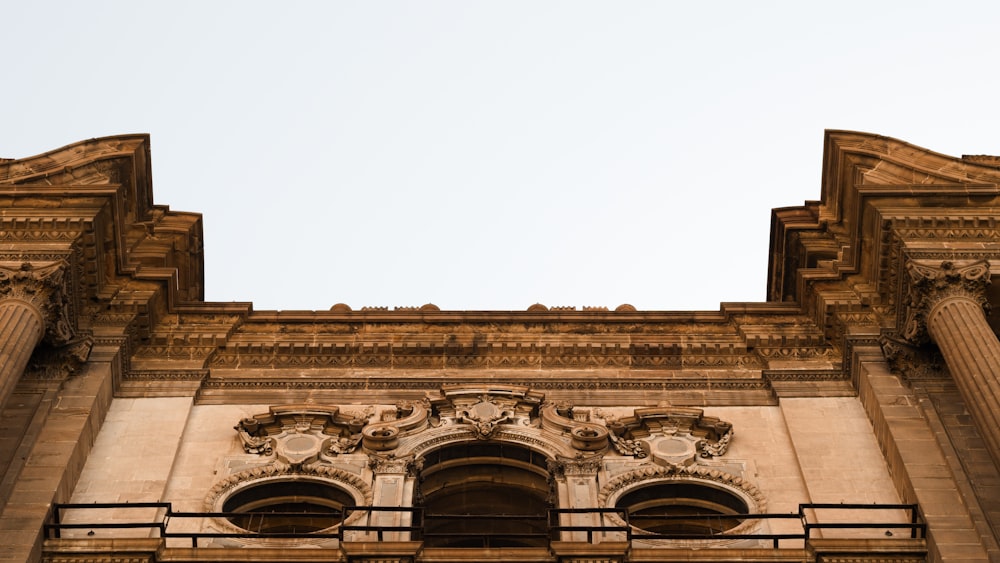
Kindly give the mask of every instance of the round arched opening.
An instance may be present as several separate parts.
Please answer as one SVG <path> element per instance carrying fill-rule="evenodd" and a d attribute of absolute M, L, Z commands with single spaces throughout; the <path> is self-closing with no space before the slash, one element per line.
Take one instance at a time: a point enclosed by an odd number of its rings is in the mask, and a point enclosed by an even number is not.
<path fill-rule="evenodd" d="M 711 536 L 723 533 L 741 524 L 743 520 L 737 516 L 749 512 L 748 503 L 739 495 L 734 492 L 701 483 L 688 481 L 672 481 L 652 484 L 628 491 L 618 499 L 615 506 L 628 512 L 630 525 L 653 534 L 668 536 Z"/>
<path fill-rule="evenodd" d="M 310 533 L 330 528 L 340 523 L 343 507 L 355 504 L 353 497 L 345 491 L 326 482 L 309 480 L 281 480 L 265 482 L 242 488 L 226 499 L 222 507 L 223 511 L 230 514 L 226 517 L 231 523 L 247 531 L 259 533 Z"/>
<path fill-rule="evenodd" d="M 549 477 L 545 456 L 524 447 L 504 443 L 479 442 L 448 446 L 425 455 L 420 487 L 424 512 L 424 543 L 431 547 L 535 547 L 547 545 L 547 509 L 551 507 Z"/>

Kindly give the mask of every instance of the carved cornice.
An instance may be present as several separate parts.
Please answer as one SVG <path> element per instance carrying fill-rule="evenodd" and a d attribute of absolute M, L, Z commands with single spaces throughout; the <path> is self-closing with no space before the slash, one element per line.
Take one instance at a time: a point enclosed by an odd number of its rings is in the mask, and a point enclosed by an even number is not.
<path fill-rule="evenodd" d="M 45 340 L 53 344 L 62 344 L 70 341 L 75 333 L 74 319 L 70 318 L 70 298 L 66 283 L 66 271 L 68 264 L 64 261 L 42 266 L 36 266 L 29 262 L 22 263 L 18 269 L 0 264 L 0 299 L 12 299 L 25 302 L 38 311 L 41 316 L 45 331 Z"/>
<path fill-rule="evenodd" d="M 927 332 L 927 318 L 936 305 L 947 299 L 960 298 L 972 300 L 985 309 L 988 305 L 986 297 L 986 289 L 990 283 L 990 274 L 989 263 L 983 259 L 977 262 L 956 264 L 950 261 L 944 261 L 938 264 L 914 261 L 907 262 L 907 271 L 909 284 L 908 299 L 905 321 L 901 331 L 901 336 L 912 343 L 921 344 L 929 339 Z"/>
<path fill-rule="evenodd" d="M 843 340 L 859 333 L 876 335 L 882 329 L 897 328 L 901 334 L 911 311 L 908 292 L 908 262 L 916 258 L 951 262 L 1000 258 L 1000 175 L 996 167 L 969 160 L 946 156 L 887 137 L 847 131 L 827 131 L 824 158 L 822 201 L 773 211 L 768 298 L 797 302 L 825 331 L 831 345 L 844 350 Z M 829 312 L 820 307 L 827 293 L 854 293 L 856 302 L 839 304 Z M 871 316 L 840 315 L 845 308 L 853 313 L 871 312 Z M 922 332 L 917 318 L 916 333 Z"/>

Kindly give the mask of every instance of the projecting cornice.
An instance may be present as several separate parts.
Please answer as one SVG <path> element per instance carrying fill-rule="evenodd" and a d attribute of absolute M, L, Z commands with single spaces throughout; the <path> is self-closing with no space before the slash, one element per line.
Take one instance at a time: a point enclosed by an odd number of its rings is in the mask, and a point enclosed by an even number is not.
<path fill-rule="evenodd" d="M 768 303 L 726 303 L 716 312 L 650 312 L 623 306 L 614 309 L 533 306 L 526 311 L 441 311 L 435 306 L 352 309 L 341 304 L 320 312 L 255 312 L 249 304 L 202 302 L 201 215 L 175 212 L 152 203 L 148 136 L 132 135 L 89 140 L 30 158 L 0 161 L 0 262 L 67 263 L 66 290 L 83 335 L 92 335 L 97 344 L 122 343 L 126 360 L 119 395 L 196 394 L 205 401 L 244 400 L 279 387 L 301 389 L 304 401 L 319 389 L 334 395 L 388 385 L 421 392 L 429 386 L 499 378 L 557 393 L 587 386 L 609 388 L 626 395 L 650 389 L 684 393 L 680 401 L 695 405 L 708 396 L 737 404 L 771 402 L 774 397 L 851 392 L 843 371 L 853 346 L 877 346 L 884 331 L 901 330 L 910 294 L 908 263 L 987 261 L 1000 267 L 1000 160 L 989 156 L 950 158 L 888 137 L 829 130 L 826 137 L 821 201 L 773 211 Z M 733 395 L 707 392 L 725 388 Z"/>
<path fill-rule="evenodd" d="M 124 135 L 83 141 L 35 156 L 19 159 L 0 159 L 0 257 L 0 261 L 14 264 L 65 263 L 65 303 L 83 336 L 93 335 L 97 343 L 128 340 L 134 345 L 148 337 L 158 318 L 179 304 L 201 301 L 203 280 L 201 219 L 199 214 L 174 212 L 163 206 L 153 205 L 148 135 Z"/>
<path fill-rule="evenodd" d="M 795 302 L 820 325 L 832 327 L 830 337 L 834 345 L 851 331 L 852 322 L 878 329 L 898 330 L 906 319 L 900 303 L 908 291 L 906 269 L 912 260 L 964 261 L 989 260 L 996 264 L 1000 254 L 1000 159 L 986 156 L 949 157 L 889 137 L 845 131 L 826 131 L 821 201 L 798 207 L 774 210 L 772 220 L 768 296 L 773 301 Z"/>

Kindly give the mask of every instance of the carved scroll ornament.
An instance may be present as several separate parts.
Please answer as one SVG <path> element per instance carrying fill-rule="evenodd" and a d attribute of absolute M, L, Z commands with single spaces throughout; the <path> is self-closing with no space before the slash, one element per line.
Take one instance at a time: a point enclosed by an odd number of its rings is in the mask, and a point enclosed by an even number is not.
<path fill-rule="evenodd" d="M 637 408 L 631 417 L 608 420 L 611 444 L 619 454 L 644 458 L 650 455 L 662 463 L 694 464 L 695 457 L 710 458 L 725 455 L 733 436 L 733 427 L 731 423 L 704 414 L 701 409 L 680 407 Z"/>
<path fill-rule="evenodd" d="M 241 419 L 235 428 L 245 452 L 267 456 L 277 453 L 279 457 L 290 463 L 303 463 L 316 459 L 321 453 L 330 456 L 352 453 L 362 440 L 361 431 L 367 420 L 368 413 L 345 413 L 335 406 L 299 405 L 270 406 L 269 412 Z"/>
<path fill-rule="evenodd" d="M 434 423 L 439 425 L 458 424 L 466 424 L 472 427 L 477 438 L 483 440 L 495 438 L 503 426 L 525 426 L 530 424 L 543 398 L 540 394 L 532 392 L 527 387 L 515 386 L 455 385 L 443 385 L 440 394 L 428 396 L 428 401 L 433 413 Z"/>
<path fill-rule="evenodd" d="M 383 412 L 381 421 L 368 424 L 362 431 L 362 443 L 366 449 L 377 452 L 393 450 L 397 447 L 401 436 L 417 432 L 427 426 L 428 412 L 427 404 L 423 401 L 407 401 L 397 404 L 395 410 Z"/>
<path fill-rule="evenodd" d="M 987 312 L 989 307 L 986 297 L 986 288 L 991 284 L 989 263 L 984 260 L 960 265 L 946 260 L 937 265 L 912 261 L 907 264 L 907 270 L 909 282 L 907 316 L 900 335 L 914 344 L 922 344 L 928 341 L 927 324 L 928 317 L 937 304 L 947 299 L 959 297 L 973 300 Z"/>
<path fill-rule="evenodd" d="M 542 427 L 551 431 L 570 435 L 571 445 L 574 449 L 586 452 L 594 452 L 606 449 L 609 442 L 609 433 L 606 427 L 589 421 L 589 416 L 579 417 L 574 415 L 574 409 L 572 405 L 566 404 L 546 403 L 540 410 L 542 422 Z"/>
<path fill-rule="evenodd" d="M 52 344 L 62 344 L 71 340 L 74 335 L 73 325 L 69 317 L 69 295 L 66 287 L 65 274 L 67 266 L 65 260 L 44 266 L 38 267 L 29 262 L 23 262 L 18 269 L 0 265 L 0 299 L 11 299 L 21 301 L 36 309 L 42 317 L 45 327 L 45 339 Z"/>

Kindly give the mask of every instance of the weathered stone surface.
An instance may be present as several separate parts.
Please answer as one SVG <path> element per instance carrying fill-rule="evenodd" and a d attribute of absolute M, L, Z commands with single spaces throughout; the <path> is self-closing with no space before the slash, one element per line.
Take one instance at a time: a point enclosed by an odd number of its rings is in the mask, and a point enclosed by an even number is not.
<path fill-rule="evenodd" d="M 249 303 L 203 303 L 201 218 L 152 204 L 148 139 L 141 135 L 94 139 L 31 158 L 0 161 L 0 261 L 10 282 L 59 264 L 59 287 L 27 294 L 9 283 L 0 289 L 0 397 L 16 397 L 0 410 L 0 561 L 203 560 L 286 561 L 369 559 L 389 560 L 564 561 L 734 561 L 984 561 L 998 558 L 998 453 L 997 314 L 983 307 L 1000 297 L 987 283 L 1000 259 L 1000 169 L 993 158 L 950 158 L 886 137 L 830 130 L 826 138 L 821 201 L 774 211 L 767 303 L 726 304 L 714 312 L 654 312 L 620 308 L 534 305 L 520 311 L 441 311 L 437 306 L 353 307 L 343 304 L 318 312 L 253 311 Z M 445 507 L 471 512 L 509 512 L 532 501 L 542 524 L 516 529 L 499 517 L 477 528 L 476 519 L 419 522 L 409 511 L 357 513 L 351 521 L 434 530 L 515 531 L 488 550 L 432 535 L 417 541 L 408 530 L 351 530 L 339 539 L 203 538 L 196 549 L 189 538 L 150 539 L 151 529 L 80 529 L 43 545 L 42 530 L 54 502 L 168 502 L 174 511 L 200 512 L 269 504 L 272 498 L 303 497 L 306 507 L 362 504 Z M 928 527 L 927 538 L 911 538 L 906 528 L 813 529 L 809 541 L 714 538 L 710 540 L 627 538 L 621 514 L 579 512 L 557 521 L 604 527 L 596 542 L 579 529 L 550 537 L 544 507 L 668 511 L 714 506 L 727 533 L 800 533 L 799 504 L 833 503 L 801 511 L 806 521 L 909 522 L 908 508 L 861 508 L 894 502 L 916 503 Z M 68 510 L 62 522 L 94 523 L 163 518 L 166 507 Z M 170 519 L 173 532 L 230 532 L 249 521 L 202 516 Z M 743 510 L 795 517 L 760 521 L 730 517 Z"/>

